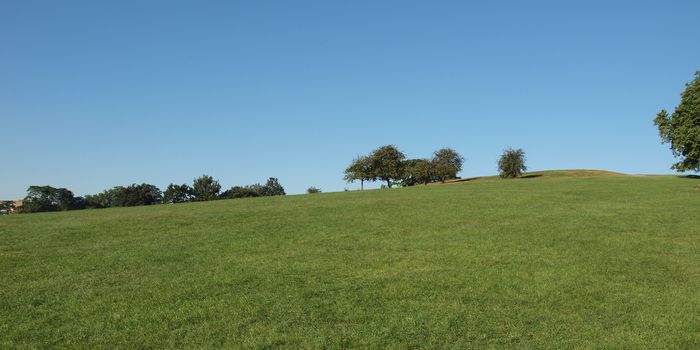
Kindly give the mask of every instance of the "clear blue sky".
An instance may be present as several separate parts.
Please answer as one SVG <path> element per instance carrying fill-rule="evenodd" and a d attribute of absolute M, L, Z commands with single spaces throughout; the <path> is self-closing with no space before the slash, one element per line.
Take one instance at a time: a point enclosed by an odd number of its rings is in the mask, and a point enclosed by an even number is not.
<path fill-rule="evenodd" d="M 22 198 L 28 185 L 50 185 L 69 188 L 79 195 L 96 193 L 112 186 L 148 182 L 163 188 L 170 182 L 184 183 L 205 172 L 219 179 L 224 187 L 262 182 L 271 176 L 278 177 L 289 193 L 300 193 L 312 185 L 331 192 L 360 186 L 342 182 L 342 171 L 353 157 L 384 144 L 395 144 L 412 158 L 427 157 L 439 147 L 453 147 L 467 158 L 462 176 L 495 174 L 496 158 L 508 145 L 525 149 L 530 169 L 592 168 L 634 173 L 669 173 L 673 158 L 667 146 L 661 144 L 651 119 L 662 108 L 672 109 L 679 101 L 679 94 L 700 67 L 700 1 L 425 1 L 62 1 L 0 0 L 0 133 L 4 151 L 1 160 L 0 198 Z"/>

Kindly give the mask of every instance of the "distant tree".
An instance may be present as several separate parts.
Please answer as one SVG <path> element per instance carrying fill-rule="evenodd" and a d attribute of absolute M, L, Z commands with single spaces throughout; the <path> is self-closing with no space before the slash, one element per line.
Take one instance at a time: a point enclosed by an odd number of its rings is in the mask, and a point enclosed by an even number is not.
<path fill-rule="evenodd" d="M 525 163 L 525 152 L 521 149 L 515 150 L 511 148 L 507 148 L 501 156 L 498 162 L 499 175 L 503 178 L 513 178 L 520 177 L 523 172 L 527 170 Z"/>
<path fill-rule="evenodd" d="M 76 200 L 72 192 L 64 188 L 56 188 L 49 186 L 30 186 L 27 191 L 27 195 L 24 199 L 23 204 L 23 211 L 28 212 L 41 212 L 65 210 L 69 210 L 76 209 L 77 205 Z"/>
<path fill-rule="evenodd" d="M 219 182 L 213 179 L 213 177 L 206 175 L 202 175 L 201 177 L 194 179 L 192 188 L 193 200 L 198 201 L 204 201 L 218 199 L 219 193 L 221 189 Z"/>
<path fill-rule="evenodd" d="M 111 190 L 106 190 L 101 193 L 93 195 L 87 195 L 84 197 L 85 207 L 89 209 L 106 208 L 112 206 L 112 194 Z"/>
<path fill-rule="evenodd" d="M 454 179 L 457 177 L 457 173 L 462 170 L 464 159 L 458 152 L 450 148 L 444 148 L 435 152 L 431 161 L 432 169 L 432 174 L 437 181 L 443 182 L 448 179 Z"/>
<path fill-rule="evenodd" d="M 147 205 L 152 205 L 161 203 L 163 198 L 162 193 L 156 186 L 144 183 L 142 184 L 133 184 L 125 187 L 123 186 L 116 186 L 108 192 L 110 206 L 117 207 L 125 207 Z"/>
<path fill-rule="evenodd" d="M 227 190 L 221 193 L 220 198 L 225 199 L 247 198 L 254 197 L 258 197 L 262 194 L 260 194 L 262 186 L 258 184 L 254 185 L 248 186 L 234 186 Z"/>
<path fill-rule="evenodd" d="M 74 197 L 73 204 L 71 210 L 79 210 L 86 209 L 87 205 L 87 203 L 84 197 L 83 197 L 77 196 L 79 197 Z"/>
<path fill-rule="evenodd" d="M 372 174 L 375 178 L 386 182 L 386 186 L 390 188 L 392 187 L 392 181 L 400 181 L 403 175 L 403 163 L 405 156 L 398 148 L 392 145 L 386 145 L 374 150 L 369 157 L 371 164 Z"/>
<path fill-rule="evenodd" d="M 675 157 L 680 158 L 680 161 L 672 165 L 672 169 L 682 172 L 689 171 L 700 171 L 700 71 L 696 71 L 694 80 L 686 85 L 685 89 L 681 95 L 681 102 L 670 116 L 666 110 L 659 112 L 654 120 L 655 125 L 657 126 L 663 143 L 670 143 L 670 147 Z"/>
<path fill-rule="evenodd" d="M 313 186 L 311 186 L 307 189 L 307 193 L 310 194 L 320 193 L 323 191 L 319 188 L 317 188 Z"/>
<path fill-rule="evenodd" d="M 277 178 L 272 177 L 267 180 L 267 181 L 262 190 L 262 196 L 276 196 L 285 195 L 285 191 L 283 187 L 279 182 Z"/>
<path fill-rule="evenodd" d="M 163 202 L 168 204 L 189 202 L 192 197 L 192 188 L 186 184 L 178 185 L 171 183 L 166 189 L 163 194 Z"/>
<path fill-rule="evenodd" d="M 411 159 L 404 162 L 404 176 L 401 182 L 402 186 L 412 186 L 418 184 L 427 184 L 433 181 L 433 170 L 431 161 L 424 159 Z"/>
<path fill-rule="evenodd" d="M 361 185 L 361 190 L 364 190 L 364 181 L 374 181 L 375 179 L 372 170 L 372 161 L 370 157 L 364 156 L 357 156 L 352 162 L 346 169 L 344 179 L 348 182 L 360 181 Z"/>
<path fill-rule="evenodd" d="M 227 190 L 221 193 L 220 198 L 225 199 L 246 198 L 268 196 L 278 196 L 286 194 L 284 188 L 279 182 L 277 178 L 269 178 L 265 185 L 256 184 L 245 186 L 234 186 Z"/>
<path fill-rule="evenodd" d="M 143 183 L 139 185 L 132 185 L 138 194 L 136 205 L 153 205 L 162 203 L 162 192 L 157 186 L 150 184 Z"/>
<path fill-rule="evenodd" d="M 116 186 L 110 189 L 105 190 L 105 196 L 107 200 L 108 207 L 124 207 L 128 200 L 127 199 L 126 188 L 123 186 Z"/>

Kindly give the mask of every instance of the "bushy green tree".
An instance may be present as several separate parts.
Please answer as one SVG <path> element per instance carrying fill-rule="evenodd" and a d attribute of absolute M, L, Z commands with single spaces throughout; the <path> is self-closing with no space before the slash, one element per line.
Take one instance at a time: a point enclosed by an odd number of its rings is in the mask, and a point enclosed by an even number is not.
<path fill-rule="evenodd" d="M 457 178 L 457 173 L 462 170 L 464 159 L 458 152 L 450 148 L 444 148 L 435 152 L 431 161 L 430 162 L 432 169 L 432 176 L 438 181 L 444 182 L 445 180 Z"/>
<path fill-rule="evenodd" d="M 64 188 L 56 188 L 49 186 L 30 186 L 27 191 L 27 195 L 24 199 L 23 204 L 23 211 L 28 212 L 41 212 L 67 210 L 71 210 L 79 208 L 80 204 L 76 202 L 76 198 L 72 192 Z"/>
<path fill-rule="evenodd" d="M 109 190 L 106 190 L 101 193 L 93 195 L 87 195 L 84 197 L 85 207 L 89 209 L 106 208 L 111 206 L 111 194 Z"/>
<path fill-rule="evenodd" d="M 227 190 L 221 193 L 220 198 L 224 199 L 247 198 L 252 197 L 275 196 L 286 195 L 284 188 L 279 182 L 277 178 L 272 177 L 267 180 L 265 186 L 258 183 L 246 186 L 234 186 Z"/>
<path fill-rule="evenodd" d="M 221 188 L 219 182 L 213 179 L 214 178 L 205 174 L 198 178 L 194 179 L 192 189 L 193 200 L 198 201 L 204 201 L 218 199 Z"/>
<path fill-rule="evenodd" d="M 87 202 L 86 202 L 84 197 L 77 196 L 79 197 L 74 197 L 73 204 L 72 208 L 69 210 L 77 210 L 86 209 Z"/>
<path fill-rule="evenodd" d="M 262 190 L 262 196 L 275 196 L 286 195 L 285 191 L 283 187 L 279 182 L 277 178 L 271 177 L 267 181 Z"/>
<path fill-rule="evenodd" d="M 412 186 L 418 184 L 427 184 L 433 181 L 434 178 L 432 165 L 430 160 L 425 159 L 409 159 L 404 162 L 404 177 L 401 182 L 402 186 Z"/>
<path fill-rule="evenodd" d="M 223 199 L 231 199 L 241 198 L 260 197 L 260 191 L 261 185 L 253 185 L 251 186 L 234 186 L 227 190 L 221 193 L 220 197 Z"/>
<path fill-rule="evenodd" d="M 319 188 L 317 188 L 313 186 L 311 186 L 307 189 L 307 193 L 309 194 L 313 194 L 320 193 L 323 191 Z"/>
<path fill-rule="evenodd" d="M 125 187 L 123 186 L 117 186 L 108 191 L 110 206 L 115 207 L 125 207 L 157 204 L 162 202 L 162 192 L 154 185 L 144 183 L 142 184 L 133 184 Z"/>
<path fill-rule="evenodd" d="M 192 197 L 192 189 L 189 185 L 185 184 L 178 185 L 171 183 L 166 189 L 163 194 L 163 202 L 169 204 L 189 202 Z"/>
<path fill-rule="evenodd" d="M 687 84 L 685 89 L 681 95 L 681 102 L 675 109 L 673 113 L 669 115 L 665 109 L 659 112 L 654 120 L 655 125 L 657 126 L 663 143 L 670 143 L 670 147 L 675 157 L 680 158 L 680 161 L 672 165 L 672 169 L 682 172 L 689 171 L 700 171 L 700 71 L 695 73 L 695 79 L 691 82 Z"/>
<path fill-rule="evenodd" d="M 366 156 L 357 156 L 352 162 L 346 169 L 345 172 L 344 180 L 348 182 L 360 181 L 361 185 L 361 190 L 364 190 L 364 181 L 374 181 L 375 179 L 372 170 L 372 161 L 370 157 Z"/>
<path fill-rule="evenodd" d="M 498 164 L 498 168 L 500 177 L 505 178 L 516 178 L 521 176 L 523 172 L 527 170 L 525 163 L 525 152 L 521 149 L 516 149 L 508 148 L 504 152 L 499 159 Z"/>
<path fill-rule="evenodd" d="M 387 187 L 392 188 L 392 181 L 400 181 L 404 174 L 403 167 L 403 163 L 405 156 L 395 145 L 387 145 L 378 148 L 371 153 L 370 158 L 372 173 L 373 177 L 382 181 L 385 181 Z"/>

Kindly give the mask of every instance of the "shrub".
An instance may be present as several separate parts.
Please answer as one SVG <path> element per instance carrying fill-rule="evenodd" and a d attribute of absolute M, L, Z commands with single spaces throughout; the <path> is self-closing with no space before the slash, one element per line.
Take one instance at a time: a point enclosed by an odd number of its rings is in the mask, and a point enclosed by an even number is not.
<path fill-rule="evenodd" d="M 319 188 L 317 188 L 313 186 L 312 186 L 308 188 L 307 191 L 308 194 L 320 193 L 323 191 Z"/>

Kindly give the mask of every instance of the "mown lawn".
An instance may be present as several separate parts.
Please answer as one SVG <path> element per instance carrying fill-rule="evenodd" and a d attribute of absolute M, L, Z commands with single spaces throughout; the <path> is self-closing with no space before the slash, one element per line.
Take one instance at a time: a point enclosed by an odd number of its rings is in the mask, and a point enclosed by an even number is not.
<path fill-rule="evenodd" d="M 546 174 L 519 180 L 481 180 L 436 186 L 127 208 L 21 215 L 0 217 L 0 348 L 291 348 L 681 348 L 700 349 L 700 192 L 695 189 L 700 180 L 667 176 L 638 177 Z"/>

